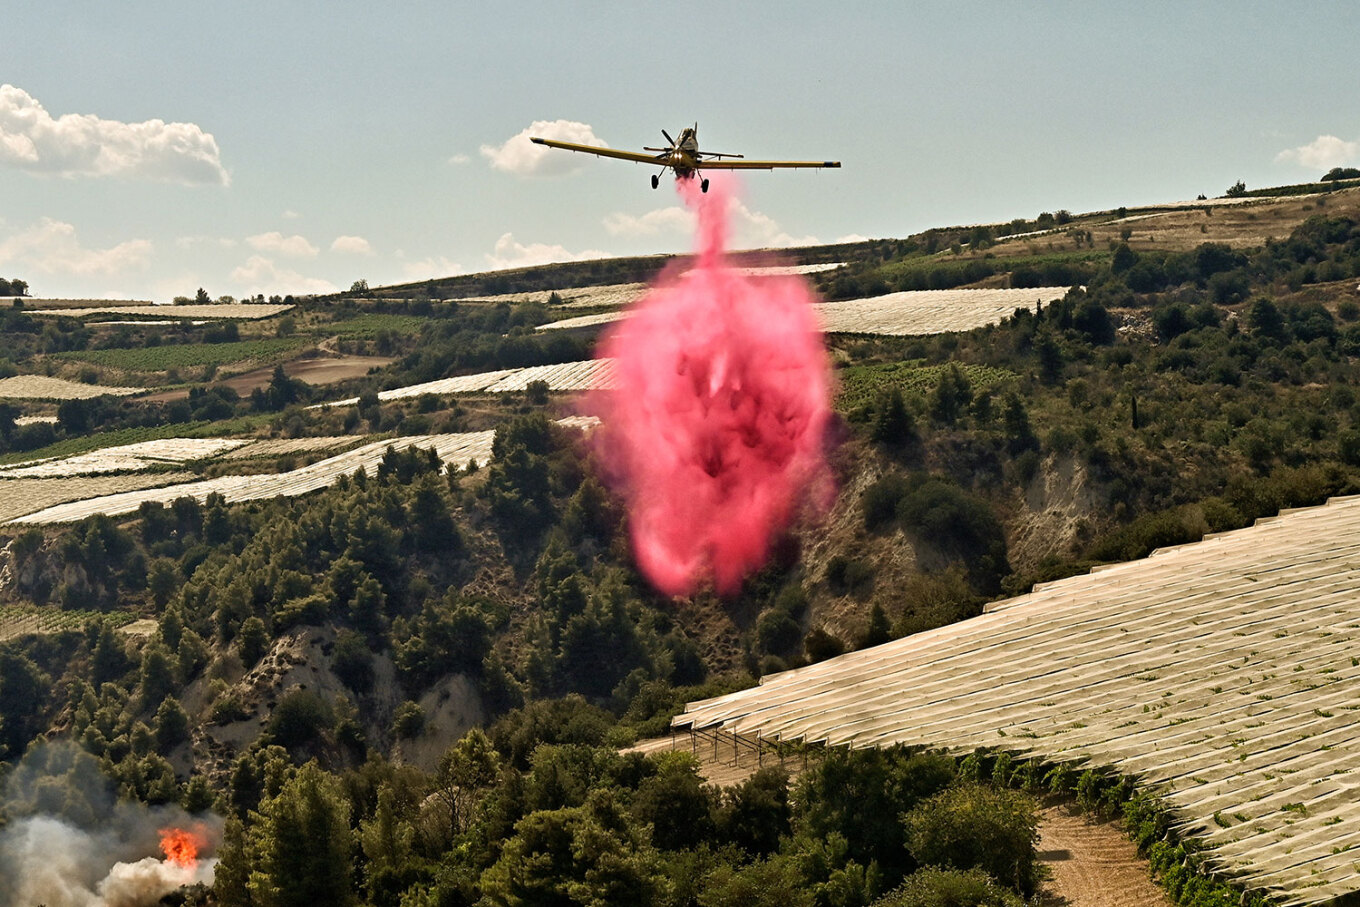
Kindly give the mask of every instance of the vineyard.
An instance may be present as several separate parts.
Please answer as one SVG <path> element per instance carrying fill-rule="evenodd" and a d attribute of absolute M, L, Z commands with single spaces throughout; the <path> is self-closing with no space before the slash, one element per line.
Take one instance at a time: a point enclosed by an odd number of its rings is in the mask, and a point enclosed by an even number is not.
<path fill-rule="evenodd" d="M 17 375 L 0 379 L 0 399 L 47 400 L 90 399 L 102 396 L 126 396 L 145 392 L 145 388 L 103 386 L 74 382 L 52 377 L 37 375 Z"/>
<path fill-rule="evenodd" d="M 138 348 L 75 351 L 55 354 L 55 358 L 86 362 L 105 367 L 134 372 L 160 372 L 172 369 L 225 365 L 244 361 L 281 359 L 310 343 L 306 337 L 284 337 L 210 344 L 185 344 Z"/>
<path fill-rule="evenodd" d="M 42 607 L 27 605 L 0 605 L 0 642 L 22 636 L 36 634 L 50 634 L 82 629 L 88 621 L 97 620 L 106 622 L 117 628 L 130 624 L 136 616 L 126 612 L 104 612 L 84 610 L 65 610 L 54 607 Z"/>
<path fill-rule="evenodd" d="M 764 679 L 759 687 L 689 705 L 674 725 L 753 740 L 797 740 L 849 747 L 909 745 L 969 752 L 977 748 L 1006 751 L 1016 758 L 1103 768 L 1161 794 L 1187 830 L 1207 845 L 1206 862 L 1213 871 L 1293 905 L 1326 903 L 1360 888 L 1360 784 L 1353 771 L 1360 754 L 1360 696 L 1360 496 L 1259 521 L 1256 525 L 1036 588 L 1028 595 L 994 604 L 978 617 Z"/>
<path fill-rule="evenodd" d="M 897 388 L 905 394 L 913 394 L 924 397 L 938 386 L 941 376 L 950 367 L 941 365 L 927 366 L 911 360 L 884 364 L 846 367 L 837 372 L 839 387 L 836 406 L 846 412 L 874 403 L 881 392 L 890 388 Z M 957 366 L 974 393 L 982 392 L 1019 376 L 1009 370 L 987 366 L 966 364 Z"/>

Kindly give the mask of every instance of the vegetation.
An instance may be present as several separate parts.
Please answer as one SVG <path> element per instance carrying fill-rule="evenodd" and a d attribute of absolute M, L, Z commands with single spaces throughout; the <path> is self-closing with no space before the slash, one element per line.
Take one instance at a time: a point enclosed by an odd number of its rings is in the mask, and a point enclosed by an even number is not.
<path fill-rule="evenodd" d="M 620 753 L 638 737 L 662 733 L 684 701 L 746 686 L 760 675 L 975 614 L 985 600 L 1109 560 L 1129 558 L 1360 487 L 1360 304 L 1348 296 L 1360 271 L 1360 223 L 1325 213 L 1252 250 L 1207 241 L 1184 253 L 1130 246 L 1013 256 L 963 258 L 1010 234 L 1086 228 L 1065 211 L 1006 225 L 819 250 L 852 262 L 830 280 L 836 294 L 974 279 L 981 270 L 1013 280 L 1081 284 L 1060 301 L 971 333 L 913 338 L 838 338 L 840 521 L 779 539 L 773 561 L 728 602 L 703 593 L 679 607 L 647 590 L 628 557 L 626 517 L 606 490 L 594 452 L 551 420 L 561 403 L 539 387 L 523 394 L 380 404 L 377 390 L 480 370 L 585 359 L 592 338 L 533 330 L 547 317 L 542 299 L 510 304 L 434 301 L 492 289 L 486 276 L 405 293 L 371 288 L 296 309 L 289 325 L 250 325 L 215 344 L 190 325 L 105 330 L 0 307 L 7 368 L 35 374 L 47 368 L 177 370 L 187 398 L 171 403 L 103 399 L 62 405 L 56 426 L 17 426 L 18 408 L 0 407 L 0 463 L 164 436 L 259 430 L 285 436 L 496 428 L 495 457 L 485 468 L 445 473 L 430 453 L 403 452 L 310 497 L 234 504 L 186 499 L 67 527 L 0 531 L 0 760 L 46 759 L 40 737 L 70 741 L 129 799 L 215 810 L 228 818 L 214 896 L 221 905 L 554 903 L 763 904 L 1018 904 L 1035 891 L 1034 802 L 1049 769 L 894 750 L 825 753 L 795 782 L 774 766 L 725 791 L 705 784 L 687 753 Z M 277 370 L 264 388 L 242 397 L 215 382 L 214 364 L 281 357 L 333 336 L 348 350 L 392 356 L 392 366 L 343 387 L 362 401 L 353 409 L 307 410 L 316 393 Z M 1119 780 L 1055 770 L 1049 781 L 1096 810 L 1122 810 L 1179 904 L 1210 904 L 1226 890 L 1197 873 L 1194 841 L 1164 841 L 1167 821 Z M 505 275 L 509 289 L 565 287 L 583 273 L 609 283 L 657 264 L 651 260 Z M 1062 476 L 1078 476 L 1084 494 L 1058 532 L 1022 532 Z M 444 741 L 450 700 L 463 707 L 478 729 Z M 157 621 L 148 639 L 115 632 L 134 616 Z M 318 672 L 305 688 L 284 679 L 304 662 Z M 191 763 L 206 739 L 223 761 Z"/>

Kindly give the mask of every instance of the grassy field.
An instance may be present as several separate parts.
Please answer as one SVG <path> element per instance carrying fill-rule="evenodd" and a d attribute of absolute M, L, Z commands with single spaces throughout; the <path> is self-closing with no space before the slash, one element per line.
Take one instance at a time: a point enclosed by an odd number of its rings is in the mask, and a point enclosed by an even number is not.
<path fill-rule="evenodd" d="M 304 337 L 285 337 L 212 344 L 188 344 L 129 349 L 111 349 L 70 352 L 55 354 L 56 358 L 87 362 L 104 367 L 135 372 L 159 372 L 174 368 L 198 367 L 229 364 L 251 360 L 281 359 L 308 344 L 310 340 Z"/>
<path fill-rule="evenodd" d="M 840 388 L 836 403 L 837 410 L 848 412 L 873 402 L 881 391 L 891 387 L 898 387 L 904 394 L 925 395 L 935 389 L 946 366 L 924 366 L 916 360 L 884 364 L 846 367 L 837 373 Z M 1019 377 L 1006 369 L 965 364 L 959 366 L 975 393 Z"/>

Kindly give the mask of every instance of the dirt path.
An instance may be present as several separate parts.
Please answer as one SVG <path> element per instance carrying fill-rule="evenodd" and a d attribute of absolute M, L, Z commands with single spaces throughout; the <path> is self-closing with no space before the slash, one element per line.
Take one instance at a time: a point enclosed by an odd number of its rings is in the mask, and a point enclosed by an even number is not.
<path fill-rule="evenodd" d="M 1135 845 L 1122 832 L 1115 822 L 1089 822 L 1073 804 L 1057 804 L 1044 807 L 1041 812 L 1039 856 L 1050 874 L 1041 891 L 1043 907 L 1172 907 L 1169 899 L 1150 879 L 1147 861 L 1138 856 Z"/>

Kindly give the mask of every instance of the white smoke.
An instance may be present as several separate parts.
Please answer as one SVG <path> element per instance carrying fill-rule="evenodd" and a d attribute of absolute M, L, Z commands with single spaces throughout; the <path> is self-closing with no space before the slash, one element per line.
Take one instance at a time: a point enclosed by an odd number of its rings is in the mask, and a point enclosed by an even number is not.
<path fill-rule="evenodd" d="M 192 817 L 176 806 L 153 807 L 114 799 L 108 780 L 101 775 L 93 757 L 71 744 L 49 744 L 31 749 L 7 780 L 0 811 L 11 820 L 0 831 L 0 905 L 59 907 L 153 907 L 165 895 L 187 884 L 211 884 L 217 860 L 211 858 L 211 843 L 221 840 L 221 820 L 214 816 Z M 205 855 L 191 868 L 160 859 L 160 829 L 170 826 L 189 828 L 209 843 Z"/>

